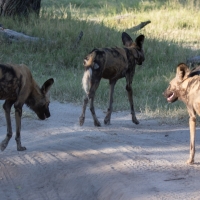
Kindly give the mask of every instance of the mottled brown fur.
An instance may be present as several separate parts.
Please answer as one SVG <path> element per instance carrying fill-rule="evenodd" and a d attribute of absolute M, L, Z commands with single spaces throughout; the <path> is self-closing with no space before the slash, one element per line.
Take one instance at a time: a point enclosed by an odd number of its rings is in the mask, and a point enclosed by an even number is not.
<path fill-rule="evenodd" d="M 197 113 L 200 117 L 200 76 L 197 75 L 200 74 L 200 67 L 198 67 L 192 70 L 189 69 L 186 64 L 182 63 L 177 66 L 177 68 L 176 77 L 170 81 L 169 87 L 166 89 L 164 93 L 163 93 L 166 98 L 168 102 L 175 102 L 176 100 L 180 100 L 184 102 L 187 108 L 189 115 L 190 138 L 190 156 L 188 160 L 187 161 L 188 164 L 193 164 L 194 162 L 195 150 L 195 146 L 196 124 L 196 115 Z"/>
<path fill-rule="evenodd" d="M 48 117 L 50 117 L 49 106 L 49 100 L 47 94 L 50 88 L 54 81 L 52 78 L 46 81 L 41 88 L 37 84 L 33 78 L 30 71 L 28 67 L 22 64 L 23 65 L 4 64 L 0 64 L 0 99 L 5 101 L 3 107 L 5 111 L 5 115 L 7 124 L 7 134 L 5 139 L 1 142 L 0 147 L 2 151 L 6 148 L 12 135 L 12 129 L 10 115 L 10 111 L 13 104 L 15 109 L 16 131 L 16 137 L 15 137 L 17 145 L 17 150 L 20 151 L 26 150 L 26 148 L 21 146 L 21 137 L 20 139 L 21 124 L 22 108 L 25 103 L 28 106 L 37 114 L 39 118 L 43 120 Z"/>
<path fill-rule="evenodd" d="M 122 35 L 122 40 L 125 47 L 123 48 L 113 47 L 115 48 L 100 48 L 94 49 L 86 56 L 84 60 L 84 64 L 85 70 L 82 82 L 83 83 L 83 87 L 87 95 L 84 101 L 82 113 L 79 119 L 80 125 L 83 125 L 85 118 L 85 112 L 88 101 L 89 98 L 90 102 L 90 108 L 94 121 L 94 126 L 100 126 L 100 123 L 97 118 L 95 112 L 94 106 L 93 104 L 95 93 L 99 85 L 101 78 L 104 78 L 109 80 L 110 87 L 109 106 L 106 117 L 105 116 L 104 123 L 106 124 L 110 124 L 110 120 L 112 111 L 112 107 L 114 87 L 118 79 L 125 77 L 126 79 L 126 89 L 128 93 L 129 102 L 131 108 L 132 120 L 135 124 L 139 123 L 135 115 L 132 93 L 132 80 L 135 72 L 135 68 L 136 64 L 141 65 L 144 60 L 143 44 L 144 40 L 144 36 L 142 35 L 138 36 L 134 42 L 128 34 L 124 32 Z"/>

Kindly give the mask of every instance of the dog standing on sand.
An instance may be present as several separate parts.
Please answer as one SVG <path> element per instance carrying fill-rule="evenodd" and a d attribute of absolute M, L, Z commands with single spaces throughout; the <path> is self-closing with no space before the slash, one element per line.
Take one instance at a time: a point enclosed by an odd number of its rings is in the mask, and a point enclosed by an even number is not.
<path fill-rule="evenodd" d="M 0 64 L 0 99 L 5 101 L 3 105 L 5 112 L 6 121 L 7 125 L 7 134 L 5 138 L 0 145 L 1 150 L 4 151 L 8 144 L 12 136 L 12 130 L 10 114 L 11 108 L 13 104 L 15 109 L 16 131 L 16 136 L 15 138 L 17 146 L 17 150 L 20 151 L 26 150 L 26 147 L 21 146 L 21 139 L 20 135 L 21 129 L 21 124 L 22 108 L 24 104 L 25 104 L 36 113 L 38 117 L 42 120 L 46 118 L 50 117 L 49 104 L 49 99 L 47 93 L 51 87 L 54 82 L 55 81 L 51 78 L 46 81 L 41 88 L 38 85 L 33 78 L 31 73 L 28 67 L 24 65 L 4 64 Z"/>
<path fill-rule="evenodd" d="M 195 146 L 196 124 L 196 115 L 197 113 L 200 117 L 200 76 L 198 76 L 200 73 L 200 66 L 191 70 L 190 70 L 186 64 L 182 63 L 177 66 L 176 74 L 175 78 L 171 80 L 168 87 L 163 94 L 166 97 L 167 101 L 171 103 L 177 101 L 175 100 L 180 100 L 184 102 L 187 108 L 189 115 L 190 140 L 190 156 L 188 160 L 187 161 L 188 164 L 193 164 L 194 162 L 195 150 Z"/>
<path fill-rule="evenodd" d="M 132 117 L 132 122 L 136 124 L 140 124 L 136 117 L 134 107 L 133 101 L 132 82 L 135 71 L 136 65 L 141 65 L 145 59 L 143 49 L 144 35 L 139 36 L 133 41 L 131 37 L 124 31 L 122 34 L 122 41 L 125 47 L 123 48 L 113 47 L 115 48 L 100 48 L 94 49 L 85 57 L 84 61 L 84 65 L 85 71 L 83 76 L 82 83 L 84 89 L 86 93 L 86 97 L 85 97 L 81 116 L 80 116 L 79 120 L 81 127 L 84 123 L 85 117 L 85 111 L 89 99 L 90 102 L 90 109 L 94 122 L 95 127 L 101 125 L 96 116 L 94 106 L 94 101 L 95 93 L 99 85 L 101 78 L 108 79 L 110 86 L 109 105 L 106 116 L 104 120 L 104 124 L 110 124 L 110 120 L 112 111 L 113 95 L 115 85 L 117 81 L 121 78 L 126 77 L 126 88 L 130 105 Z"/>

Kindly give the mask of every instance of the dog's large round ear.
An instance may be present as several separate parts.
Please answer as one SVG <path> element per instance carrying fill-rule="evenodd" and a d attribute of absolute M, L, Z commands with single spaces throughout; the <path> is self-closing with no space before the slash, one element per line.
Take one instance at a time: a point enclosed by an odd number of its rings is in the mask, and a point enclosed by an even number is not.
<path fill-rule="evenodd" d="M 125 32 L 123 32 L 122 35 L 122 41 L 124 45 L 124 46 L 129 47 L 132 45 L 133 41 L 131 37 Z"/>
<path fill-rule="evenodd" d="M 54 82 L 54 80 L 55 79 L 51 78 L 49 79 L 42 85 L 41 90 L 45 95 L 49 90 Z"/>
<path fill-rule="evenodd" d="M 141 49 L 144 42 L 145 36 L 143 35 L 139 35 L 135 40 L 136 43 Z"/>
<path fill-rule="evenodd" d="M 188 76 L 189 69 L 187 65 L 183 63 L 180 63 L 177 67 L 176 77 L 181 81 L 186 77 Z"/>

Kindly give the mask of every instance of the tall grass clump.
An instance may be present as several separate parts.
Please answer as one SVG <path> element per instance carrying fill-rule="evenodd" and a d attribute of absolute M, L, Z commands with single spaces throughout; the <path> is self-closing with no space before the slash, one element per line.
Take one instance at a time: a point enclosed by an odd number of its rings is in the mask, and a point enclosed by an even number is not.
<path fill-rule="evenodd" d="M 187 58 L 200 54 L 200 14 L 199 10 L 200 6 L 198 1 L 180 0 L 173 1 L 155 0 L 134 1 L 128 0 L 121 1 L 117 0 L 104 1 L 90 0 L 76 0 L 72 1 L 60 0 L 42 0 L 42 6 L 39 19 L 32 16 L 27 20 L 14 20 L 11 18 L 1 18 L 1 23 L 7 28 L 33 36 L 44 38 L 44 40 L 37 43 L 7 43 L 2 39 L 0 39 L 1 50 L 0 59 L 1 63 L 24 63 L 28 65 L 37 81 L 42 84 L 47 78 L 52 77 L 55 79 L 55 84 L 51 91 L 51 96 L 55 99 L 64 102 L 73 102 L 78 104 L 82 104 L 84 94 L 81 85 L 81 81 L 83 73 L 83 58 L 94 48 L 122 46 L 121 33 L 132 27 L 137 25 L 143 21 L 151 20 L 151 23 L 144 28 L 136 32 L 127 31 L 134 40 L 140 33 L 145 35 L 144 49 L 145 53 L 145 63 L 141 66 L 137 66 L 135 75 L 133 81 L 134 101 L 136 111 L 143 113 L 149 117 L 166 116 L 170 118 L 182 118 L 185 114 L 185 110 L 183 104 L 179 102 L 168 105 L 162 94 L 171 78 L 175 77 L 175 70 L 178 63 L 182 62 L 186 62 Z M 125 87 L 125 79 L 122 79 L 117 82 L 114 95 L 114 110 L 129 110 L 129 105 Z M 95 103 L 100 108 L 106 109 L 107 105 L 109 92 L 108 81 L 102 80 L 96 94 Z M 83 31 L 83 37 L 77 47 L 74 46 L 80 31 Z"/>

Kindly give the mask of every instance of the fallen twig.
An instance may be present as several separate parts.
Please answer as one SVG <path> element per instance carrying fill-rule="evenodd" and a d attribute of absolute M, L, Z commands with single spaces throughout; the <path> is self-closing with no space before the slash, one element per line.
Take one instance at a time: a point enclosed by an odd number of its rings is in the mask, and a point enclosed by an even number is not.
<path fill-rule="evenodd" d="M 147 24 L 151 23 L 150 19 L 149 21 L 141 22 L 140 24 L 129 29 L 126 30 L 128 31 L 137 31 L 141 29 L 147 25 Z"/>
<path fill-rule="evenodd" d="M 9 29 L 4 29 L 1 25 L 0 30 L 0 36 L 2 37 L 9 42 L 21 42 L 23 41 L 28 42 L 26 41 L 31 42 L 35 42 L 40 41 L 45 39 L 43 38 L 41 38 L 29 36 L 19 32 L 14 31 Z"/>
<path fill-rule="evenodd" d="M 165 181 L 170 181 L 181 180 L 186 179 L 182 177 L 178 178 L 163 180 Z"/>

